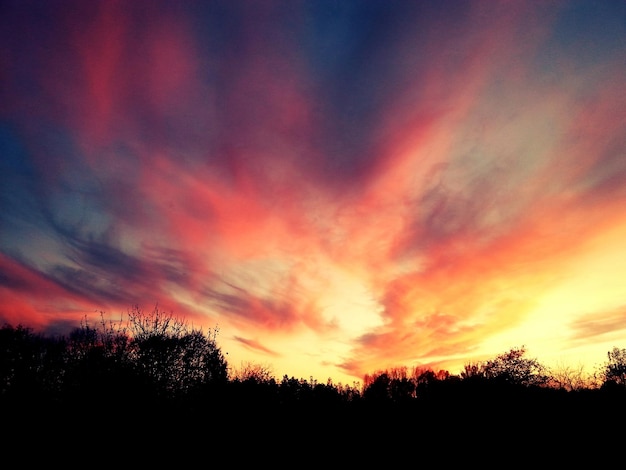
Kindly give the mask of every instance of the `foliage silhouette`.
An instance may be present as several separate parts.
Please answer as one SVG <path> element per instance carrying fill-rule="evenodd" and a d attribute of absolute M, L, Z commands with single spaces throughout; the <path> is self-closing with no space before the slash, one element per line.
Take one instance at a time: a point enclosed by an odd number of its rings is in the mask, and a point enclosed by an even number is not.
<path fill-rule="evenodd" d="M 626 388 L 626 349 L 622 349 L 615 347 L 607 353 L 608 359 L 604 366 L 602 373 L 603 381 L 603 385 L 606 387 L 615 387 Z"/>
<path fill-rule="evenodd" d="M 0 330 L 0 393 L 4 399 L 25 400 L 35 403 L 48 399 L 56 399 L 62 393 L 62 380 L 65 369 L 65 345 L 63 341 L 37 334 L 30 328 L 19 325 L 15 328 L 10 325 L 4 325 Z"/>
<path fill-rule="evenodd" d="M 148 436 L 156 430 L 168 438 L 186 442 L 195 438 L 192 429 L 205 422 L 202 435 L 216 445 L 238 439 L 247 442 L 265 437 L 292 443 L 289 450 L 308 450 L 304 435 L 328 449 L 339 448 L 346 439 L 359 442 L 360 449 L 388 444 L 390 449 L 399 445 L 436 445 L 440 441 L 462 443 L 481 426 L 481 439 L 489 441 L 492 448 L 513 450 L 511 442 L 523 442 L 531 431 L 533 438 L 551 442 L 555 433 L 574 440 L 585 434 L 584 429 L 598 429 L 609 421 L 626 420 L 626 389 L 624 385 L 626 350 L 612 349 L 602 370 L 603 386 L 565 386 L 566 380 L 552 377 L 549 370 L 537 361 L 526 357 L 526 348 L 514 348 L 487 361 L 467 364 L 459 375 L 429 369 L 398 367 L 366 375 L 362 386 L 318 382 L 286 375 L 277 381 L 269 367 L 249 363 L 236 370 L 230 368 L 217 342 L 218 328 L 204 333 L 157 309 L 147 313 L 135 306 L 129 313 L 127 323 L 102 321 L 94 328 L 85 321 L 65 337 L 47 337 L 22 326 L 4 325 L 0 330 L 0 409 L 4 416 L 17 416 L 10 424 L 14 429 L 46 423 L 67 423 L 70 435 L 81 438 L 80 429 L 97 429 L 96 423 L 129 427 Z M 271 434 L 263 427 L 274 422 Z"/>
<path fill-rule="evenodd" d="M 544 366 L 535 359 L 529 359 L 525 357 L 526 349 L 523 345 L 522 347 L 516 347 L 485 362 L 482 366 L 482 374 L 487 378 L 505 382 L 513 385 L 536 386 L 542 386 L 547 384 L 549 379 L 546 367 Z"/>

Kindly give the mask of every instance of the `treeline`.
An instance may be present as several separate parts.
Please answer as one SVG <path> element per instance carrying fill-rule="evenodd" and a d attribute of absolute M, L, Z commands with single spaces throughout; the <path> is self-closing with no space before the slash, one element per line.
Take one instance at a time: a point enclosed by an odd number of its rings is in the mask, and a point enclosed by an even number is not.
<path fill-rule="evenodd" d="M 6 324 L 0 329 L 0 397 L 5 410 L 18 406 L 43 412 L 54 410 L 68 412 L 94 407 L 104 410 L 132 409 L 145 411 L 190 409 L 200 412 L 226 406 L 250 413 L 302 410 L 327 411 L 340 409 L 361 410 L 365 407 L 416 408 L 438 404 L 453 409 L 476 406 L 509 397 L 516 400 L 541 399 L 551 403 L 555 400 L 588 400 L 626 395 L 626 349 L 615 348 L 607 353 L 607 362 L 591 376 L 584 376 L 582 370 L 566 369 L 550 370 L 535 359 L 527 358 L 525 348 L 517 347 L 484 362 L 466 364 L 462 372 L 456 375 L 444 370 L 394 368 L 365 375 L 363 384 L 347 385 L 286 376 L 276 380 L 269 368 L 248 363 L 237 369 L 231 368 L 217 343 L 218 328 L 205 332 L 190 327 L 183 321 L 156 308 L 149 313 L 135 307 L 129 311 L 126 322 L 102 321 L 94 327 L 85 321 L 67 335 L 58 337 L 42 335 L 23 325 L 14 326 Z"/>
<path fill-rule="evenodd" d="M 0 327 L 0 411 L 5 459 L 33 464 L 53 461 L 85 465 L 198 466 L 199 451 L 208 463 L 226 461 L 239 466 L 265 464 L 280 468 L 316 464 L 326 466 L 378 466 L 389 468 L 409 462 L 507 467 L 580 464 L 582 457 L 593 458 L 593 468 L 622 460 L 623 424 L 626 420 L 626 350 L 614 348 L 592 380 L 575 370 L 550 371 L 535 359 L 527 358 L 525 348 L 514 348 L 488 361 L 467 364 L 459 375 L 425 369 L 394 368 L 365 375 L 363 384 L 346 385 L 286 376 L 276 380 L 269 368 L 254 363 L 231 369 L 217 342 L 218 328 L 203 332 L 156 308 L 147 314 L 137 307 L 128 312 L 127 322 L 104 321 L 94 327 L 85 321 L 66 336 L 44 336 L 23 325 Z"/>

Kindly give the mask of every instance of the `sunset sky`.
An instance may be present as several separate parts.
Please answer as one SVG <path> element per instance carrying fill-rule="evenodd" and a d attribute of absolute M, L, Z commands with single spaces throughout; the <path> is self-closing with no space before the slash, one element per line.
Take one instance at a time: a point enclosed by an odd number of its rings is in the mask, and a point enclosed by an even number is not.
<path fill-rule="evenodd" d="M 275 375 L 351 384 L 380 369 L 421 366 L 458 373 L 466 363 L 488 359 L 519 345 L 546 365 L 597 367 L 612 347 L 626 348 L 626 1 L 232 1 L 127 1 L 1 0 L 0 9 L 0 323 L 22 324 L 47 333 L 65 334 L 86 318 L 95 326 L 102 315 L 115 320 L 136 305 L 149 312 L 158 307 L 204 330 L 219 328 L 218 343 L 233 369 L 249 363 L 270 367 Z"/>

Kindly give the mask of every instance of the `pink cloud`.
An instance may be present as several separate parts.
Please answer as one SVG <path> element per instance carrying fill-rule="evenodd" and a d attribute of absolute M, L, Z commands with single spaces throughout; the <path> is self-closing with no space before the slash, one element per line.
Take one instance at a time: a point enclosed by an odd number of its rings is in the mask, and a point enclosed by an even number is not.
<path fill-rule="evenodd" d="M 78 4 L 54 13 L 49 28 L 12 28 L 11 47 L 0 47 L 0 60 L 12 72 L 0 79 L 17 92 L 1 95 L 8 108 L 1 116 L 19 116 L 18 135 L 34 169 L 22 178 L 35 186 L 33 204 L 64 259 L 39 271 L 6 256 L 0 260 L 7 279 L 3 317 L 30 318 L 40 326 L 47 322 L 46 305 L 57 304 L 63 319 L 97 306 L 115 313 L 137 302 L 157 302 L 200 325 L 223 317 L 237 331 L 236 340 L 252 349 L 283 356 L 248 338 L 263 334 L 311 332 L 320 340 L 351 331 L 341 369 L 357 376 L 384 367 L 410 363 L 443 364 L 447 357 L 473 352 L 484 339 L 523 322 L 535 301 L 560 275 L 577 251 L 601 232 L 624 220 L 624 125 L 623 64 L 605 61 L 581 70 L 576 56 L 549 64 L 541 53 L 547 42 L 552 56 L 560 51 L 554 30 L 562 5 L 481 2 L 438 13 L 434 7 L 416 13 L 409 5 L 380 19 L 342 17 L 329 24 L 309 25 L 304 11 L 260 3 L 247 9 L 226 6 L 217 20 L 195 4 L 199 19 L 180 7 L 160 9 L 150 2 Z M 341 293 L 343 277 L 358 287 L 376 309 L 368 323 L 351 311 L 338 314 L 328 293 Z M 343 25 L 365 42 L 348 42 L 339 50 L 317 50 L 318 42 L 344 36 Z M 21 56 L 13 50 L 20 41 L 26 44 Z"/>
<path fill-rule="evenodd" d="M 255 340 L 248 339 L 235 336 L 234 339 L 248 348 L 254 351 L 258 351 L 271 356 L 280 356 L 280 354 L 264 346 L 259 342 Z"/>
<path fill-rule="evenodd" d="M 89 301 L 59 285 L 55 280 L 44 275 L 39 271 L 5 255 L 0 252 L 0 296 L 3 300 L 0 306 L 0 320 L 13 326 L 21 325 L 39 330 L 44 329 L 51 323 L 75 320 L 78 312 L 82 312 L 89 308 Z"/>

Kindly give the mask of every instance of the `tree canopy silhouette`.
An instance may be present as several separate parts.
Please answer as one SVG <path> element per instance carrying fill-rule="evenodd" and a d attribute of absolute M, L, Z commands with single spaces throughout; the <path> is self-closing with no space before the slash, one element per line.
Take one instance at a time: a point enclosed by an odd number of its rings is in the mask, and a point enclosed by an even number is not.
<path fill-rule="evenodd" d="M 125 321 L 105 321 L 93 326 L 84 321 L 66 336 L 47 337 L 21 325 L 16 326 L 4 325 L 0 330 L 0 399 L 5 410 L 17 405 L 38 409 L 83 410 L 95 405 L 104 410 L 154 410 L 161 406 L 176 405 L 170 410 L 193 409 L 212 416 L 216 407 L 267 417 L 279 410 L 288 413 L 312 410 L 311 417 L 333 410 L 371 410 L 388 403 L 396 410 L 411 410 L 426 414 L 436 410 L 454 410 L 460 417 L 473 408 L 485 414 L 505 392 L 515 399 L 532 389 L 539 390 L 532 397 L 553 400 L 555 391 L 567 392 L 571 397 L 582 397 L 582 391 L 626 390 L 626 350 L 617 348 L 611 350 L 601 372 L 603 387 L 572 387 L 565 373 L 554 379 L 549 370 L 536 359 L 527 357 L 526 347 L 515 347 L 486 361 L 466 364 L 459 375 L 423 368 L 397 367 L 365 375 L 363 387 L 331 383 L 330 379 L 325 383 L 285 375 L 279 380 L 274 377 L 271 367 L 248 363 L 237 370 L 230 368 L 217 342 L 218 327 L 205 332 L 188 326 L 184 321 L 155 307 L 148 313 L 136 306 L 129 310 Z"/>
<path fill-rule="evenodd" d="M 557 381 L 538 360 L 526 357 L 526 349 L 519 346 L 486 361 L 466 364 L 460 375 L 418 367 L 397 367 L 366 375 L 362 387 L 284 376 L 278 381 L 267 366 L 247 364 L 231 370 L 217 342 L 218 328 L 205 333 L 156 308 L 148 313 L 134 306 L 125 322 L 102 321 L 94 327 L 85 321 L 66 336 L 47 337 L 21 325 L 0 327 L 0 408 L 6 428 L 25 435 L 32 429 L 51 429 L 65 439 L 82 439 L 86 446 L 97 429 L 106 439 L 123 431 L 138 436 L 158 436 L 164 442 L 186 445 L 201 435 L 198 445 L 213 444 L 216 448 L 236 441 L 246 447 L 255 442 L 290 442 L 289 450 L 301 454 L 322 448 L 348 449 L 358 443 L 360 449 L 396 449 L 418 443 L 428 449 L 442 440 L 460 445 L 471 441 L 480 426 L 480 443 L 488 442 L 492 449 L 513 451 L 532 434 L 534 450 L 539 435 L 551 444 L 556 432 L 565 439 L 580 439 L 582 428 L 599 429 L 606 423 L 626 419 L 626 349 L 613 348 L 601 371 L 602 387 L 566 387 L 568 374 L 561 374 Z M 267 448 L 262 444 L 255 448 L 260 452 Z"/>
<path fill-rule="evenodd" d="M 626 349 L 622 349 L 615 347 L 607 353 L 608 359 L 604 365 L 602 373 L 604 384 L 606 386 L 618 386 L 622 388 L 626 388 Z"/>

